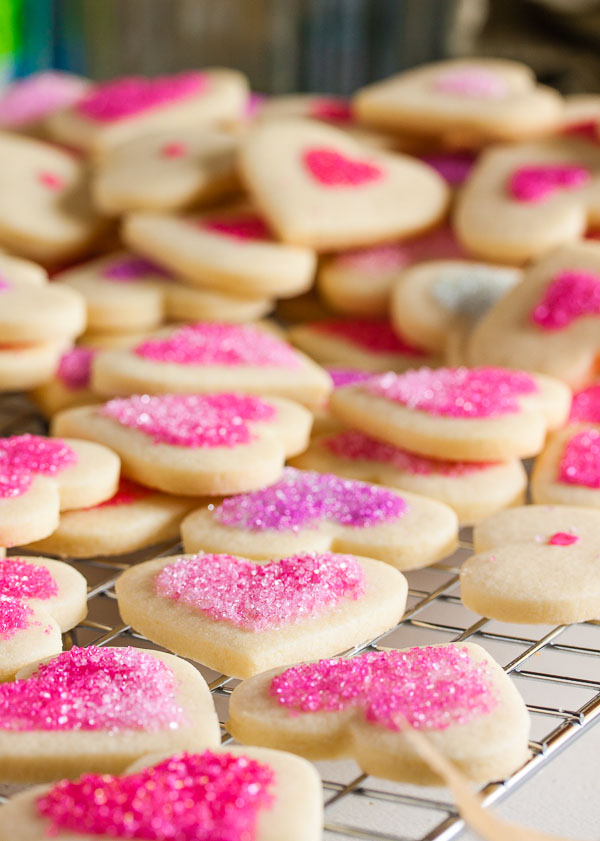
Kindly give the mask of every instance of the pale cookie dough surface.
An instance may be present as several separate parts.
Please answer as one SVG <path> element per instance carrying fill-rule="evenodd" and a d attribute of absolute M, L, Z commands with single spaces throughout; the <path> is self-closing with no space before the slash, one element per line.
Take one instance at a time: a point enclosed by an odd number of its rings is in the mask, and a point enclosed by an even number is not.
<path fill-rule="evenodd" d="M 479 463 L 455 462 L 431 459 L 385 444 L 353 430 L 315 437 L 305 452 L 291 460 L 291 464 L 299 468 L 327 473 L 330 472 L 353 479 L 378 483 L 439 500 L 454 510 L 461 525 L 472 524 L 506 507 L 523 503 L 527 486 L 527 475 L 520 461 L 515 459 L 505 462 Z"/>
<path fill-rule="evenodd" d="M 120 460 L 117 454 L 105 446 L 91 441 L 66 438 L 63 442 L 74 451 L 77 457 L 76 461 L 53 476 L 58 486 L 60 501 L 60 508 L 64 511 L 89 507 L 109 499 L 117 491 L 120 469 Z"/>
<path fill-rule="evenodd" d="M 26 344 L 21 345 L 17 344 L 0 348 L 0 391 L 26 390 L 31 388 L 42 387 L 53 375 L 64 349 L 64 341 Z"/>
<path fill-rule="evenodd" d="M 284 242 L 312 247 L 318 251 L 332 251 L 376 244 L 419 233 L 435 226 L 445 213 L 449 198 L 447 186 L 434 170 L 417 160 L 401 155 L 393 155 L 363 144 L 337 129 L 308 120 L 269 121 L 252 129 L 242 143 L 239 158 L 241 176 L 255 202 Z"/>
<path fill-rule="evenodd" d="M 600 575 L 598 569 L 598 559 L 600 552 L 600 512 L 572 507 L 535 505 L 530 508 L 517 508 L 497 515 L 481 526 L 476 539 L 477 554 L 466 561 L 461 568 L 461 597 L 466 607 L 482 615 L 503 621 L 524 624 L 566 624 L 594 619 L 600 614 Z"/>
<path fill-rule="evenodd" d="M 384 561 L 402 571 L 431 564 L 450 554 L 457 544 L 457 518 L 446 506 L 427 498 L 408 493 L 399 494 L 391 489 L 376 488 L 359 482 L 347 482 L 342 490 L 337 477 L 286 469 L 281 481 L 274 486 L 270 495 L 267 490 L 228 499 L 222 506 L 213 504 L 189 514 L 183 522 L 181 530 L 185 551 L 191 553 L 199 551 L 234 554 L 258 560 L 281 558 L 302 552 L 325 551 L 363 555 Z M 338 503 L 340 507 L 338 518 L 324 518 L 296 526 L 285 528 L 286 520 L 294 520 L 294 484 L 304 487 L 304 483 L 312 484 L 312 497 L 329 494 L 328 505 Z M 365 526 L 347 525 L 338 519 L 350 520 L 353 509 L 352 494 L 365 494 L 369 488 L 381 507 L 388 502 L 387 495 L 391 495 L 391 504 L 399 498 L 405 505 L 399 515 L 369 522 Z M 281 527 L 252 528 L 264 507 L 267 516 L 269 500 L 278 496 L 284 501 L 286 493 L 290 496 L 289 513 L 280 502 Z M 221 522 L 220 515 L 237 516 L 241 519 L 236 525 Z M 361 513 L 356 501 L 356 513 Z"/>
<path fill-rule="evenodd" d="M 84 331 L 86 322 L 85 301 L 76 291 L 51 284 L 37 285 L 28 281 L 16 282 L 2 279 L 0 286 L 0 328 L 3 345 L 25 343 L 66 343 Z"/>
<path fill-rule="evenodd" d="M 238 741 L 278 747 L 297 753 L 313 760 L 353 757 L 365 773 L 401 781 L 425 785 L 439 784 L 439 780 L 414 752 L 400 730 L 393 730 L 365 719 L 365 709 L 359 706 L 334 711 L 294 712 L 279 704 L 270 693 L 271 682 L 283 669 L 274 669 L 243 682 L 235 689 L 230 701 L 228 729 Z M 452 723 L 443 730 L 425 726 L 419 729 L 438 750 L 472 780 L 482 782 L 507 776 L 518 768 L 528 757 L 529 716 L 524 703 L 510 679 L 484 649 L 472 643 L 459 643 L 456 648 L 467 650 L 470 664 L 478 664 L 485 660 L 489 669 L 490 689 L 497 701 L 492 710 L 461 723 Z"/>
<path fill-rule="evenodd" d="M 5 280 L 12 281 L 16 283 L 29 283 L 35 286 L 42 286 L 46 284 L 48 280 L 48 273 L 42 266 L 32 261 L 13 256 L 9 254 L 0 253 L 0 276 Z"/>
<path fill-rule="evenodd" d="M 22 495 L 0 499 L 0 544 L 6 547 L 26 544 L 50 535 L 58 526 L 59 522 L 60 499 L 57 483 L 45 476 L 35 476 L 29 489 Z"/>
<path fill-rule="evenodd" d="M 531 490 L 533 502 L 543 504 L 574 505 L 600 509 L 600 426 L 588 426 L 584 424 L 572 426 L 554 434 L 549 440 L 545 448 L 536 460 L 531 479 Z"/>
<path fill-rule="evenodd" d="M 62 641 L 61 630 L 57 622 L 45 609 L 39 608 L 32 608 L 32 612 L 27 617 L 27 626 L 7 635 L 0 633 L 0 683 L 13 680 L 18 671 L 41 658 L 52 657 L 62 651 Z M 0 602 L 0 618 L 5 607 Z"/>
<path fill-rule="evenodd" d="M 405 609 L 408 585 L 403 575 L 388 565 L 368 558 L 355 558 L 364 572 L 364 592 L 356 599 L 345 597 L 331 606 L 326 606 L 314 616 L 303 617 L 276 627 L 258 630 L 236 625 L 232 622 L 216 619 L 206 612 L 157 593 L 156 578 L 163 568 L 182 558 L 194 558 L 190 555 L 157 559 L 132 567 L 117 580 L 116 589 L 122 619 L 159 644 L 181 655 L 202 663 L 217 671 L 236 677 L 247 677 L 278 665 L 334 654 L 375 637 L 397 625 Z M 278 598 L 276 590 L 273 595 L 273 605 L 276 610 Z"/>
<path fill-rule="evenodd" d="M 223 748 L 212 747 L 212 753 L 224 753 L 235 756 L 247 757 L 269 767 L 274 772 L 275 780 L 269 791 L 274 800 L 267 808 L 259 808 L 256 821 L 255 841 L 280 841 L 285 837 L 286 841 L 319 841 L 322 834 L 322 793 L 320 779 L 316 770 L 311 764 L 299 757 L 279 751 L 261 748 L 230 746 Z M 45 787 L 37 787 L 12 798 L 0 811 L 0 841 L 35 841 L 49 833 L 48 827 L 49 821 L 40 815 L 36 806 L 37 799 L 49 790 Z M 167 753 L 159 754 L 154 753 L 144 757 L 127 768 L 124 774 L 134 774 L 173 755 Z M 52 832 L 52 837 L 59 841 L 89 841 L 93 838 L 106 838 L 110 837 L 59 829 Z"/>
<path fill-rule="evenodd" d="M 172 729 L 152 730 L 148 729 L 82 730 L 0 730 L 0 779 L 5 782 L 20 783 L 47 782 L 65 777 L 74 778 L 83 773 L 121 773 L 134 761 L 147 754 L 156 752 L 173 753 L 183 750 L 200 750 L 217 746 L 220 741 L 220 731 L 212 699 L 207 685 L 195 667 L 172 655 L 156 651 L 143 651 L 164 663 L 172 672 L 177 682 L 174 700 L 182 710 L 188 722 Z M 36 666 L 30 666 L 17 675 L 17 679 L 27 679 L 35 672 Z M 123 692 L 128 689 L 124 681 Z"/>
<path fill-rule="evenodd" d="M 237 493 L 268 485 L 279 478 L 286 457 L 294 455 L 304 450 L 308 441 L 312 416 L 304 407 L 282 398 L 270 398 L 266 402 L 277 410 L 272 419 L 261 422 L 249 422 L 251 441 L 236 446 L 192 447 L 153 442 L 153 437 L 135 428 L 129 428 L 102 414 L 102 407 L 83 407 L 59 413 L 52 421 L 55 434 L 71 433 L 105 444 L 121 456 L 123 475 L 144 485 L 170 493 L 193 496 Z"/>
<path fill-rule="evenodd" d="M 100 402 L 98 397 L 91 389 L 89 384 L 91 367 L 91 361 L 94 351 L 85 347 L 75 347 L 62 354 L 50 379 L 33 389 L 29 395 L 45 417 L 49 418 L 57 412 L 63 409 Z"/>
<path fill-rule="evenodd" d="M 563 246 L 542 259 L 527 270 L 522 281 L 512 289 L 491 308 L 476 326 L 466 347 L 469 363 L 475 365 L 499 365 L 537 371 L 563 380 L 575 388 L 585 385 L 592 379 L 600 352 L 600 244 L 592 241 Z"/>
<path fill-rule="evenodd" d="M 579 240 L 588 228 L 598 227 L 600 223 L 600 152 L 594 144 L 575 138 L 559 137 L 526 144 L 494 147 L 483 153 L 459 196 L 454 214 L 454 225 L 459 241 L 475 256 L 494 262 L 520 264 L 540 257 L 552 249 Z M 511 192 L 512 180 L 520 170 L 564 168 L 578 170 L 583 167 L 581 183 L 574 182 L 572 186 L 543 185 L 544 192 L 534 193 L 535 199 L 517 199 Z"/>

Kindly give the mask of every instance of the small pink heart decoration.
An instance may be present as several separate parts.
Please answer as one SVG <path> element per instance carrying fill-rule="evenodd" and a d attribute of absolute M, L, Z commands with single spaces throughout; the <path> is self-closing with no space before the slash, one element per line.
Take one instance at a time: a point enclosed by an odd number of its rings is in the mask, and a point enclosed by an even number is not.
<path fill-rule="evenodd" d="M 384 170 L 368 161 L 352 159 L 331 148 L 318 147 L 306 150 L 303 155 L 303 164 L 314 179 L 324 186 L 331 187 L 355 187 L 379 180 L 384 176 Z"/>
<path fill-rule="evenodd" d="M 532 165 L 517 169 L 510 177 L 508 186 L 509 194 L 519 202 L 540 202 L 546 200 L 559 190 L 574 190 L 584 186 L 588 183 L 591 177 L 589 169 L 579 165 Z"/>

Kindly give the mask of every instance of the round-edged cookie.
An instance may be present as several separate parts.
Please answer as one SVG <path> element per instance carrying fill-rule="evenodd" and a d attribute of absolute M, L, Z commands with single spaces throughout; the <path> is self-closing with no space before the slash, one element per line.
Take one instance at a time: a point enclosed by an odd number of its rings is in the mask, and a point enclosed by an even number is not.
<path fill-rule="evenodd" d="M 62 641 L 61 630 L 55 619 L 43 608 L 33 607 L 22 599 L 3 597 L 0 600 L 0 687 L 3 682 L 13 680 L 16 674 L 25 666 L 42 658 L 54 656 L 62 651 Z"/>
<path fill-rule="evenodd" d="M 540 503 L 567 505 L 600 508 L 600 425 L 575 424 L 568 428 L 557 432 L 550 438 L 545 448 L 536 460 L 531 479 L 531 491 L 533 502 Z"/>
<path fill-rule="evenodd" d="M 90 87 L 88 80 L 74 74 L 61 71 L 49 70 L 31 74 L 24 78 L 13 81 L 4 88 L 0 100 L 0 124 L 2 128 L 24 133 L 37 134 L 43 132 L 43 121 L 50 114 L 57 110 L 70 106 L 83 97 Z"/>
<path fill-rule="evenodd" d="M 22 391 L 41 386 L 52 378 L 60 359 L 65 346 L 63 341 L 56 342 L 16 344 L 0 347 L 0 393 L 4 391 Z"/>
<path fill-rule="evenodd" d="M 86 324 L 86 313 L 84 300 L 78 292 L 48 283 L 38 284 L 27 281 L 0 278 L 0 328 L 3 346 L 24 344 L 57 343 L 61 342 L 65 345 L 84 331 Z"/>
<path fill-rule="evenodd" d="M 117 580 L 116 591 L 122 619 L 152 640 L 170 650 L 234 677 L 247 677 L 269 668 L 321 656 L 329 656 L 373 638 L 396 626 L 404 612 L 408 586 L 405 578 L 397 569 L 372 559 L 338 554 L 310 552 L 265 563 L 256 562 L 227 554 L 199 554 L 160 558 L 131 567 Z"/>
<path fill-rule="evenodd" d="M 328 551 L 361 555 L 384 561 L 401 570 L 425 566 L 451 554 L 457 544 L 457 517 L 449 508 L 434 500 L 328 474 L 286 468 L 281 479 L 267 488 L 223 500 L 220 504 L 212 503 L 188 515 L 182 524 L 181 530 L 185 552 L 224 552 L 257 560 L 284 557 L 301 552 L 319 552 Z"/>
<path fill-rule="evenodd" d="M 61 355 L 51 377 L 46 381 L 38 385 L 31 391 L 29 396 L 39 408 L 45 417 L 49 418 L 57 412 L 63 409 L 100 402 L 100 398 L 90 388 L 91 368 L 91 361 L 95 351 L 91 348 L 79 346 L 70 349 Z"/>
<path fill-rule="evenodd" d="M 407 726 L 416 728 L 471 780 L 482 782 L 501 779 L 515 771 L 527 759 L 530 722 L 527 707 L 508 676 L 483 648 L 471 642 L 396 650 L 381 649 L 346 658 L 301 664 L 287 669 L 273 669 L 243 682 L 234 691 L 230 700 L 228 729 L 238 741 L 268 746 L 275 745 L 311 759 L 354 758 L 366 774 L 423 785 L 439 785 L 439 779 L 415 752 L 401 731 Z"/>

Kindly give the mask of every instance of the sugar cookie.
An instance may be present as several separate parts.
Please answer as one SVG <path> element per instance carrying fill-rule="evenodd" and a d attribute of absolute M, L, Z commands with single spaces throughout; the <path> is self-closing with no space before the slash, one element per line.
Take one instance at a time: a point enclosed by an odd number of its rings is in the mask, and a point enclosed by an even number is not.
<path fill-rule="evenodd" d="M 529 712 L 510 679 L 484 649 L 470 642 L 396 650 L 386 649 L 364 653 L 352 658 L 305 663 L 285 670 L 275 669 L 243 682 L 234 690 L 230 701 L 228 729 L 238 741 L 279 746 L 312 759 L 354 758 L 366 774 L 424 785 L 440 784 L 438 778 L 413 750 L 401 731 L 406 724 L 421 731 L 433 745 L 470 779 L 480 782 L 501 779 L 516 770 L 528 757 Z"/>
<path fill-rule="evenodd" d="M 588 423 L 600 425 L 600 380 L 590 386 L 577 392 L 573 395 L 569 419 L 569 423 Z"/>
<path fill-rule="evenodd" d="M 543 446 L 547 429 L 554 429 L 566 421 L 570 404 L 570 391 L 562 382 L 549 377 L 498 368 L 421 368 L 400 374 L 388 373 L 373 377 L 366 382 L 338 389 L 330 396 L 330 408 L 333 414 L 349 426 L 397 447 L 405 448 L 415 453 L 435 458 L 472 461 L 506 460 L 538 454 Z"/>
<path fill-rule="evenodd" d="M 282 398 L 263 399 L 247 395 L 222 393 L 210 395 L 143 395 L 114 399 L 99 407 L 82 407 L 61 412 L 52 420 L 55 434 L 72 432 L 88 439 L 105 443 L 121 455 L 123 474 L 147 486 L 171 493 L 194 496 L 237 493 L 266 486 L 279 478 L 286 457 L 296 454 L 306 448 L 312 417 L 304 407 Z"/>
<path fill-rule="evenodd" d="M 91 86 L 86 79 L 70 73 L 52 70 L 35 73 L 24 78 L 10 83 L 4 90 L 0 98 L 0 127 L 17 131 L 36 132 L 41 130 L 43 119 L 55 111 L 72 105 L 82 98 Z"/>
<path fill-rule="evenodd" d="M 260 841 L 318 841 L 322 833 L 322 790 L 317 770 L 301 758 L 275 750 L 226 746 L 197 753 L 182 753 L 172 756 L 156 754 L 146 756 L 128 768 L 122 776 L 85 774 L 74 782 L 63 780 L 48 788 L 36 788 L 17 795 L 0 809 L 0 841 L 29 841 L 50 835 L 58 841 L 73 841 L 85 827 L 97 838 L 106 839 L 137 837 L 156 837 L 157 827 L 160 838 L 177 838 L 181 841 L 194 841 L 200 837 Z"/>
<path fill-rule="evenodd" d="M 594 619 L 600 614 L 600 579 L 597 562 L 600 551 L 600 512 L 573 507 L 535 505 L 512 509 L 496 515 L 478 527 L 475 540 L 476 554 L 462 565 L 460 577 L 462 600 L 466 607 L 482 615 L 505 622 L 553 624 L 565 624 Z"/>
<path fill-rule="evenodd" d="M 60 627 L 54 618 L 42 608 L 34 608 L 25 601 L 16 598 L 0 597 L 0 687 L 2 682 L 12 680 L 18 671 L 29 664 L 42 658 L 54 656 L 62 651 L 62 639 Z"/>
<path fill-rule="evenodd" d="M 46 284 L 48 280 L 48 273 L 42 266 L 32 261 L 28 260 L 8 254 L 0 252 L 0 277 L 6 282 L 17 284 L 29 283 L 38 287 Z"/>
<path fill-rule="evenodd" d="M 230 134 L 193 127 L 185 128 L 163 128 L 150 134 L 137 137 L 110 150 L 97 165 L 92 182 L 92 195 L 99 210 L 109 216 L 139 210 L 175 211 L 220 200 L 240 190 L 235 170 L 236 139 Z"/>
<path fill-rule="evenodd" d="M 261 217 L 247 205 L 236 205 L 199 215 L 175 217 L 165 213 L 133 213 L 126 217 L 123 232 L 125 242 L 134 250 L 156 261 L 192 285 L 237 295 L 259 297 L 289 297 L 306 291 L 312 284 L 316 263 L 314 252 L 306 247 L 282 243 L 275 240 Z"/>
<path fill-rule="evenodd" d="M 241 175 L 252 197 L 273 228 L 284 242 L 308 246 L 322 252 L 375 244 L 418 233 L 434 226 L 444 216 L 449 198 L 445 182 L 430 168 L 416 159 L 384 152 L 356 141 L 345 132 L 309 120 L 290 119 L 263 123 L 254 127 L 242 141 L 239 158 Z"/>
<path fill-rule="evenodd" d="M 161 646 L 233 677 L 247 677 L 269 668 L 320 656 L 330 656 L 356 644 L 362 643 L 394 627 L 403 615 L 407 593 L 407 582 L 403 575 L 388 565 L 371 559 L 328 553 L 302 554 L 263 564 L 225 554 L 187 555 L 161 558 L 130 567 L 117 581 L 116 590 L 122 619 Z"/>
<path fill-rule="evenodd" d="M 0 333 L 3 345 L 56 342 L 62 341 L 66 343 L 83 332 L 86 324 L 86 315 L 84 299 L 77 291 L 53 284 L 34 284 L 29 281 L 21 282 L 0 278 Z"/>
<path fill-rule="evenodd" d="M 576 138 L 559 137 L 532 143 L 494 147 L 483 153 L 458 198 L 453 221 L 458 238 L 473 255 L 494 262 L 519 264 L 539 257 L 554 248 L 580 239 L 588 228 L 600 227 L 600 150 L 594 145 Z"/>
<path fill-rule="evenodd" d="M 395 332 L 387 320 L 379 319 L 338 319 L 334 318 L 293 326 L 288 333 L 291 342 L 320 363 L 332 365 L 346 365 L 367 371 L 382 372 L 391 370 L 402 371 L 419 365 L 436 362 L 423 349 L 409 342 Z"/>
<path fill-rule="evenodd" d="M 286 468 L 281 479 L 265 489 L 227 498 L 218 505 L 211 504 L 188 515 L 182 524 L 181 530 L 185 551 L 227 552 L 258 560 L 283 557 L 301 552 L 347 552 L 382 560 L 402 570 L 425 566 L 451 554 L 457 544 L 457 518 L 446 506 L 426 498 L 339 477 L 335 475 Z"/>
<path fill-rule="evenodd" d="M 588 383 L 595 377 L 600 349 L 600 243 L 585 242 L 561 247 L 538 262 L 525 273 L 524 280 L 497 302 L 477 324 L 468 343 L 467 354 L 470 363 L 480 365 L 502 365 L 536 371 L 559 378 L 576 388 Z"/>
<path fill-rule="evenodd" d="M 426 64 L 373 84 L 358 91 L 353 100 L 353 110 L 359 120 L 368 126 L 437 138 L 441 135 L 447 143 L 476 146 L 491 141 L 505 140 L 512 141 L 543 135 L 559 125 L 562 112 L 562 99 L 556 91 L 537 84 L 533 73 L 526 65 L 508 60 L 491 58 L 468 58 Z"/>
<path fill-rule="evenodd" d="M 163 129 L 166 123 L 174 129 L 235 120 L 242 114 L 247 96 L 247 81 L 241 73 L 227 69 L 209 69 L 201 71 L 185 71 L 174 75 L 151 78 L 136 76 L 114 79 L 97 84 L 77 104 L 49 116 L 44 125 L 53 139 L 72 147 L 99 154 L 156 129 Z"/>
<path fill-rule="evenodd" d="M 574 424 L 571 428 L 555 433 L 550 439 L 546 447 L 536 460 L 531 481 L 531 494 L 534 502 L 600 508 L 600 426 L 589 426 L 582 424 Z"/>
<path fill-rule="evenodd" d="M 51 379 L 38 386 L 29 394 L 44 415 L 48 418 L 62 409 L 99 402 L 99 397 L 90 389 L 91 363 L 95 351 L 91 348 L 85 347 L 75 347 L 62 354 Z"/>
<path fill-rule="evenodd" d="M 355 368 L 331 366 L 327 366 L 326 369 L 333 383 L 333 388 L 343 387 L 347 385 L 362 382 L 369 378 L 372 374 L 369 372 Z M 323 403 L 320 407 L 313 409 L 313 424 L 311 432 L 312 437 L 323 434 L 338 431 L 344 427 L 329 411 L 327 403 Z"/>
<path fill-rule="evenodd" d="M 527 475 L 520 461 L 516 458 L 505 462 L 462 462 L 428 458 L 377 440 L 355 430 L 344 430 L 314 438 L 305 452 L 290 461 L 294 466 L 364 481 L 374 482 L 425 496 L 443 502 L 455 511 L 461 525 L 469 525 L 502 509 L 523 502 L 527 485 Z"/>
<path fill-rule="evenodd" d="M 28 550 L 45 552 L 55 555 L 73 558 L 104 557 L 134 552 L 149 546 L 178 539 L 181 520 L 199 502 L 189 498 L 173 496 L 156 492 L 123 478 L 115 495 L 99 505 L 76 511 L 63 512 L 57 529 L 48 537 L 27 546 Z"/>
<path fill-rule="evenodd" d="M 64 349 L 64 341 L 43 343 L 0 345 L 0 394 L 5 391 L 22 391 L 38 387 L 51 379 L 56 369 Z"/>
<path fill-rule="evenodd" d="M 439 259 L 462 259 L 465 255 L 450 228 L 444 225 L 410 240 L 341 252 L 325 258 L 320 265 L 317 277 L 317 286 L 320 296 L 334 312 L 350 316 L 367 317 L 385 317 L 388 313 L 391 290 L 400 272 L 407 267 L 424 260 Z"/>
<path fill-rule="evenodd" d="M 18 674 L 15 682 L 0 685 L 0 781 L 17 783 L 43 782 L 84 773 L 119 773 L 135 760 L 151 752 L 173 752 L 184 749 L 201 749 L 218 745 L 220 740 L 219 726 L 209 690 L 200 673 L 188 663 L 169 654 L 126 647 L 74 648 L 43 664 L 27 668 Z"/>

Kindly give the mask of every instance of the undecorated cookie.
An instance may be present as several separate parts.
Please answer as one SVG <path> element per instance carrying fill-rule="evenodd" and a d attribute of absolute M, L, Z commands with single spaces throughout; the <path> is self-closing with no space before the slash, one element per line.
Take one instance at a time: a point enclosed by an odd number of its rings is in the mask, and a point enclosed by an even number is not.
<path fill-rule="evenodd" d="M 301 552 L 346 552 L 382 560 L 402 570 L 425 566 L 451 554 L 457 543 L 457 518 L 446 506 L 427 498 L 411 494 L 401 494 L 390 489 L 342 478 L 337 475 L 286 468 L 281 479 L 265 489 L 227 498 L 219 504 L 211 504 L 188 515 L 181 528 L 185 551 L 226 552 L 258 560 L 283 557 Z"/>
<path fill-rule="evenodd" d="M 440 459 L 475 461 L 508 460 L 537 454 L 543 447 L 547 430 L 559 427 L 567 418 L 570 405 L 570 391 L 562 382 L 549 377 L 498 368 L 422 368 L 399 374 L 389 373 L 375 376 L 363 383 L 338 389 L 330 396 L 330 411 L 349 426 L 385 442 L 418 454 Z"/>
<path fill-rule="evenodd" d="M 392 628 L 400 621 L 406 604 L 407 582 L 402 574 L 388 565 L 371 559 L 338 554 L 310 552 L 266 563 L 259 563 L 226 554 L 199 554 L 161 558 L 131 567 L 117 580 L 116 591 L 122 620 L 161 646 L 230 676 L 247 677 L 268 668 L 321 656 L 329 656 L 371 639 Z"/>
<path fill-rule="evenodd" d="M 285 670 L 275 669 L 245 681 L 234 690 L 230 700 L 228 729 L 238 741 L 268 746 L 275 745 L 314 760 L 353 757 L 367 774 L 423 785 L 440 785 L 439 779 L 416 753 L 401 732 L 406 725 L 417 729 L 468 778 L 478 782 L 501 779 L 515 771 L 528 757 L 529 712 L 510 679 L 484 649 L 470 642 L 396 650 L 384 649 L 367 652 L 351 658 L 304 663 Z"/>
<path fill-rule="evenodd" d="M 536 460 L 531 480 L 531 494 L 534 502 L 600 508 L 600 425 L 595 426 L 576 423 L 569 428 L 556 433 L 551 437 L 543 451 Z"/>
<path fill-rule="evenodd" d="M 41 386 L 52 378 L 65 348 L 65 341 L 56 341 L 43 343 L 12 344 L 7 346 L 0 346 L 0 394 L 5 391 L 22 391 Z"/>
<path fill-rule="evenodd" d="M 135 395 L 129 398 L 117 398 L 99 407 L 84 407 L 62 411 L 52 420 L 55 434 L 73 432 L 87 439 L 105 443 L 121 455 L 124 475 L 144 485 L 171 493 L 194 496 L 238 493 L 268 485 L 279 478 L 286 457 L 297 454 L 307 446 L 312 416 L 304 407 L 282 398 L 264 399 L 248 395 L 222 393 L 209 395 Z"/>
<path fill-rule="evenodd" d="M 76 781 L 63 780 L 48 788 L 39 787 L 15 796 L 0 809 L 0 841 L 34 841 L 47 835 L 61 841 L 79 841 L 81 829 L 86 829 L 85 838 L 107 839 L 141 837 L 175 838 L 184 841 L 201 838 L 250 839 L 257 841 L 319 841 L 322 833 L 322 790 L 317 770 L 301 758 L 275 750 L 227 746 L 200 752 L 145 756 L 119 776 L 86 774 Z"/>
<path fill-rule="evenodd" d="M 14 278 L 0 276 L 0 334 L 2 338 L 2 345 L 60 342 L 67 344 L 84 331 L 86 324 L 86 313 L 84 300 L 80 294 L 74 290 L 47 283 L 40 284 Z"/>
<path fill-rule="evenodd" d="M 600 552 L 600 512 L 570 506 L 534 505 L 509 510 L 496 515 L 478 526 L 475 533 L 475 555 L 467 560 L 461 567 L 461 598 L 466 607 L 484 616 L 506 622 L 525 624 L 566 624 L 594 619 L 600 614 L 600 577 L 598 573 L 598 559 Z"/>
<path fill-rule="evenodd" d="M 43 782 L 86 773 L 120 773 L 136 759 L 153 752 L 173 753 L 185 749 L 197 750 L 217 746 L 220 741 L 220 730 L 209 689 L 199 672 L 190 664 L 172 655 L 129 647 L 109 647 L 71 648 L 45 663 L 29 667 L 18 674 L 15 682 L 0 685 L 0 781 L 15 783 Z"/>
<path fill-rule="evenodd" d="M 519 459 L 514 459 L 504 462 L 466 462 L 435 459 L 419 455 L 372 438 L 355 430 L 344 430 L 314 438 L 305 452 L 290 461 L 295 467 L 376 483 L 422 495 L 441 501 L 453 509 L 462 525 L 470 525 L 504 508 L 523 503 L 527 486 L 527 475 Z"/>

